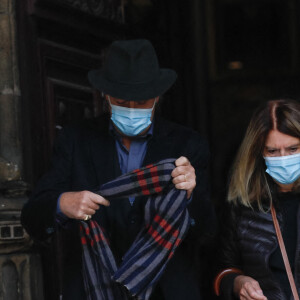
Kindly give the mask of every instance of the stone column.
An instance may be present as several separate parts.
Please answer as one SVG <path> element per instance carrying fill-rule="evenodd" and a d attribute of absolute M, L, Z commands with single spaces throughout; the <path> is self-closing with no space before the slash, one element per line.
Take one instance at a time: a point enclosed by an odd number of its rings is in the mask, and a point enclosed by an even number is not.
<path fill-rule="evenodd" d="M 19 75 L 16 39 L 15 0 L 0 0 L 0 300 L 5 299 L 15 300 L 19 299 L 30 300 L 43 300 L 42 280 L 40 259 L 38 254 L 34 253 L 30 249 L 32 242 L 20 224 L 20 214 L 22 206 L 27 199 L 25 193 L 27 188 L 25 183 L 22 180 L 22 165 L 23 165 L 21 137 L 21 113 L 20 109 L 21 99 L 19 84 Z"/>
<path fill-rule="evenodd" d="M 20 100 L 19 77 L 16 46 L 16 27 L 14 5 L 15 0 L 0 0 L 0 182 L 20 180 L 22 171 L 22 152 L 20 138 Z"/>

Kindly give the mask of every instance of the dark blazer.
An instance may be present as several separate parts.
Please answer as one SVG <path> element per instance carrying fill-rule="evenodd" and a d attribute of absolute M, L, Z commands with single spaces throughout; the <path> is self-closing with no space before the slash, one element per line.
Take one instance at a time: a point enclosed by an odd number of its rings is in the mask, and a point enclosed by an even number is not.
<path fill-rule="evenodd" d="M 80 126 L 67 128 L 62 130 L 55 145 L 52 166 L 46 175 L 39 182 L 30 200 L 24 207 L 22 213 L 22 224 L 31 236 L 39 240 L 47 239 L 56 229 L 57 225 L 55 220 L 57 200 L 60 194 L 67 191 L 80 191 L 84 190 L 97 191 L 100 185 L 121 175 L 114 138 L 109 132 L 108 126 L 109 122 L 108 117 L 102 117 Z M 160 281 L 160 287 L 165 299 L 200 299 L 200 295 L 192 258 L 191 252 L 201 235 L 210 231 L 215 220 L 213 209 L 208 197 L 208 145 L 195 131 L 156 117 L 155 119 L 153 137 L 149 140 L 147 152 L 144 161 L 144 165 L 167 158 L 187 157 L 196 170 L 197 182 L 189 208 L 190 214 L 194 221 L 187 237 L 175 254 Z M 145 198 L 137 198 L 132 207 L 128 200 L 120 199 L 112 201 L 110 207 L 101 207 L 97 212 L 94 217 L 105 229 L 109 237 L 112 250 L 118 262 L 129 247 L 143 224 Z M 63 257 L 64 299 L 84 299 L 81 272 L 81 250 L 78 235 L 78 221 L 70 220 L 60 232 L 63 236 Z M 153 295 L 152 300 L 160 298 Z"/>

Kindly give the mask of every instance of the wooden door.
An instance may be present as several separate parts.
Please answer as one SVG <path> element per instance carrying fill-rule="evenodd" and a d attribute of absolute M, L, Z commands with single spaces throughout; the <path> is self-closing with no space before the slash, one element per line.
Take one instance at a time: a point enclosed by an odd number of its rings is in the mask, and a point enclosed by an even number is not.
<path fill-rule="evenodd" d="M 39 177 L 45 172 L 48 167 L 52 152 L 53 141 L 58 130 L 68 124 L 99 115 L 102 111 L 102 96 L 92 88 L 87 79 L 88 70 L 100 68 L 108 45 L 114 40 L 124 38 L 126 29 L 123 19 L 123 5 L 121 0 L 108 0 L 104 1 L 86 0 L 23 0 L 16 2 L 17 37 L 22 109 L 20 114 L 22 126 L 24 155 L 24 180 L 34 186 Z M 59 279 L 61 272 L 56 258 L 62 255 L 57 247 L 57 235 L 49 245 L 39 247 L 39 251 L 42 255 L 45 299 L 59 299 L 60 289 Z"/>
<path fill-rule="evenodd" d="M 87 79 L 87 74 L 90 69 L 100 68 L 108 45 L 114 40 L 125 37 L 125 29 L 122 0 L 99 1 L 91 0 L 29 0 L 16 2 L 17 8 L 18 40 L 20 75 L 21 85 L 22 118 L 24 142 L 25 180 L 34 184 L 47 168 L 50 160 L 55 132 L 67 124 L 96 116 L 101 113 L 101 97 L 91 87 Z"/>

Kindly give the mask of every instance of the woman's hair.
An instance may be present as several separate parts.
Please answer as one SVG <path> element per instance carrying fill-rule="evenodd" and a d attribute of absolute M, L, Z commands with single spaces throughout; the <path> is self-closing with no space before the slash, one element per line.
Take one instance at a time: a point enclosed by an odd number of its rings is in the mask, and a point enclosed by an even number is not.
<path fill-rule="evenodd" d="M 265 172 L 266 168 L 263 156 L 264 147 L 268 135 L 271 130 L 276 130 L 287 135 L 300 138 L 300 104 L 292 100 L 275 100 L 267 102 L 256 111 L 253 115 L 233 165 L 232 174 L 229 185 L 227 200 L 234 203 L 238 202 L 248 207 L 252 207 L 252 203 L 257 203 L 259 208 L 262 209 L 262 200 L 268 198 L 272 199 L 271 194 L 271 189 Z M 300 178 L 295 183 L 294 190 L 300 190 Z"/>

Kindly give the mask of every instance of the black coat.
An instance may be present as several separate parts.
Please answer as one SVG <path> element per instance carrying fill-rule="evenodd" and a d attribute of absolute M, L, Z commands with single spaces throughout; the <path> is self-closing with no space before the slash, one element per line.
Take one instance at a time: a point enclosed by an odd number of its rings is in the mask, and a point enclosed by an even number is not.
<path fill-rule="evenodd" d="M 242 270 L 244 275 L 252 277 L 259 282 L 265 296 L 271 300 L 288 300 L 276 279 L 269 265 L 269 259 L 271 255 L 279 247 L 275 230 L 272 219 L 271 212 L 266 213 L 258 210 L 258 208 L 253 209 L 244 207 L 231 207 L 227 213 L 228 221 L 224 224 L 222 236 L 222 243 L 219 257 L 220 263 L 220 269 L 235 268 Z M 230 300 L 237 299 L 233 294 L 233 281 L 236 276 L 232 274 L 224 277 L 221 282 L 221 287 L 220 291 L 223 299 Z M 295 265 L 295 280 L 299 294 L 300 292 L 300 245 L 298 243 L 296 248 Z M 300 205 L 297 213 L 298 219 L 297 226 L 298 242 L 300 237 Z M 277 217 L 282 230 L 282 215 L 276 204 Z"/>
<path fill-rule="evenodd" d="M 121 175 L 114 139 L 108 131 L 108 118 L 104 117 L 81 126 L 63 129 L 60 134 L 55 146 L 52 167 L 46 175 L 42 178 L 28 203 L 24 207 L 22 213 L 22 223 L 30 235 L 39 240 L 45 239 L 51 235 L 56 227 L 55 216 L 57 201 L 60 194 L 67 191 L 80 191 L 84 190 L 97 191 L 100 185 Z M 160 281 L 160 285 L 166 299 L 182 299 L 190 294 L 190 299 L 199 299 L 198 284 L 193 269 L 194 263 L 188 249 L 192 249 L 203 232 L 209 232 L 214 226 L 214 213 L 208 197 L 208 149 L 207 144 L 196 132 L 156 117 L 154 124 L 153 136 L 149 142 L 143 165 L 167 158 L 177 158 L 184 155 L 190 160 L 196 171 L 197 183 L 189 209 L 191 216 L 195 221 L 195 226 L 191 228 L 185 241 L 179 248 L 172 259 Z M 144 206 L 145 202 L 143 198 L 137 198 L 132 207 L 128 200 L 121 199 L 112 201 L 110 207 L 101 207 L 97 212 L 94 218 L 105 228 L 111 242 L 111 248 L 118 262 L 129 247 L 143 224 Z M 78 234 L 78 224 L 77 220 L 70 220 L 67 230 L 62 230 L 64 255 L 63 263 L 64 277 L 64 299 L 84 299 L 83 292 L 81 272 L 81 249 Z"/>

